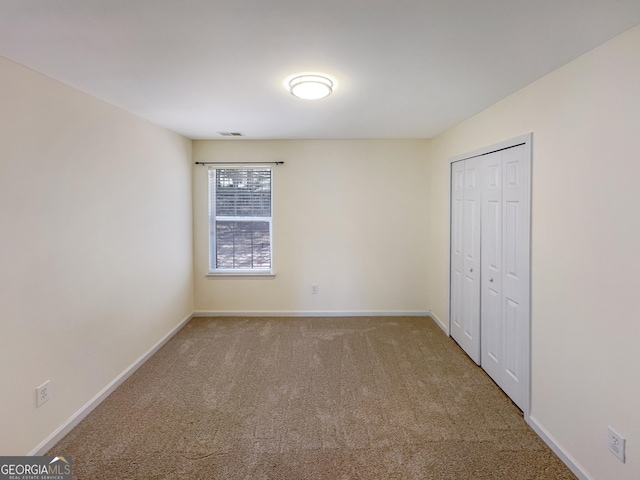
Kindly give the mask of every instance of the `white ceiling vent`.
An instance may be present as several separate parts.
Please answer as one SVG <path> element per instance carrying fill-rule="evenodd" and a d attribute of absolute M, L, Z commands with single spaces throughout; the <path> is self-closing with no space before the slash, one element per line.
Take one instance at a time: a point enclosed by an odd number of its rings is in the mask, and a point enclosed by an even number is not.
<path fill-rule="evenodd" d="M 230 137 L 242 137 L 243 135 L 242 133 L 238 132 L 218 132 L 221 136 Z"/>

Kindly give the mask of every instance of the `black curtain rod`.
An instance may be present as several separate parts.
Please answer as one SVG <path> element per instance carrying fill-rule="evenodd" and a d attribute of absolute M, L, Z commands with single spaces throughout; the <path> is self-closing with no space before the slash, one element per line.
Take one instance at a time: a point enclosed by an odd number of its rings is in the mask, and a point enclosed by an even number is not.
<path fill-rule="evenodd" d="M 273 162 L 195 162 L 195 165 L 213 165 L 217 164 L 222 165 L 228 165 L 243 164 L 241 165 L 250 164 L 271 164 L 280 165 L 284 164 L 284 161 L 277 161 Z"/>

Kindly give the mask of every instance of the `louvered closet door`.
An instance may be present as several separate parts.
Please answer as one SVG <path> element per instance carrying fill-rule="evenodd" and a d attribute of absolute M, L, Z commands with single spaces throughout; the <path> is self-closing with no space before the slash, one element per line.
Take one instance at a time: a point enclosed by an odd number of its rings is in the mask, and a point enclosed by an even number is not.
<path fill-rule="evenodd" d="M 524 144 L 487 155 L 483 168 L 482 232 L 481 325 L 482 348 L 481 365 L 518 406 L 524 410 L 528 395 L 529 341 L 530 331 L 529 312 L 529 241 L 530 210 L 529 199 L 530 167 Z"/>
<path fill-rule="evenodd" d="M 452 164 L 452 279 L 452 324 L 451 335 L 456 341 L 476 363 L 480 364 L 480 235 L 482 172 L 479 157 Z M 460 192 L 460 184 L 462 184 L 462 192 Z"/>

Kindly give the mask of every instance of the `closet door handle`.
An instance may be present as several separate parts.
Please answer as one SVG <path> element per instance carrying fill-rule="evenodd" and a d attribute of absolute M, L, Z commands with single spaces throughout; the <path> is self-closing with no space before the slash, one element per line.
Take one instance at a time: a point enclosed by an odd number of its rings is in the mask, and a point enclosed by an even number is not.
<path fill-rule="evenodd" d="M 473 268 L 470 268 L 469 272 L 470 270 L 471 274 L 473 272 Z"/>
<path fill-rule="evenodd" d="M 490 277 L 489 280 L 492 284 L 493 281 L 493 278 Z"/>

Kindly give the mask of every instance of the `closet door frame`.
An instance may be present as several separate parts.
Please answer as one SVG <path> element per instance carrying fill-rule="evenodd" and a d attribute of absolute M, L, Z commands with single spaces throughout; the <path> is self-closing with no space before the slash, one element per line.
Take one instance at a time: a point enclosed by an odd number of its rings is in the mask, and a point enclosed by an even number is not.
<path fill-rule="evenodd" d="M 524 145 L 529 168 L 530 180 L 528 186 L 528 211 L 529 221 L 526 226 L 527 230 L 525 237 L 527 241 L 529 274 L 528 283 L 528 302 L 527 309 L 528 313 L 526 329 L 528 338 L 525 345 L 527 362 L 524 373 L 527 392 L 523 408 L 524 419 L 529 423 L 531 400 L 531 306 L 531 212 L 532 147 L 532 133 L 519 136 L 460 155 L 449 158 L 449 240 L 449 250 L 448 281 L 447 285 L 449 298 L 449 313 L 446 328 L 447 335 L 451 337 L 451 322 L 452 300 L 451 284 L 452 256 L 452 227 L 451 223 L 452 213 L 452 190 L 453 186 L 452 169 L 453 163 L 484 155 L 509 148 Z"/>

